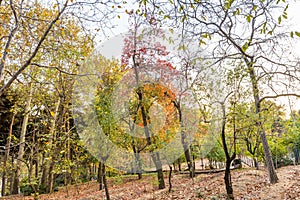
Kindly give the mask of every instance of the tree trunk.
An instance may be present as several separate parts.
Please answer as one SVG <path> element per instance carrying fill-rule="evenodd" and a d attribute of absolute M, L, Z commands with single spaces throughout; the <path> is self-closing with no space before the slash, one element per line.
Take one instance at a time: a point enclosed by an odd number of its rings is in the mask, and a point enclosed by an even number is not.
<path fill-rule="evenodd" d="M 14 180 L 13 194 L 19 194 L 20 190 L 20 180 L 21 170 L 24 153 L 25 147 L 25 143 L 27 127 L 31 105 L 32 98 L 33 92 L 34 87 L 30 83 L 30 89 L 29 96 L 27 99 L 26 105 L 24 113 L 25 113 L 24 116 L 21 129 L 20 138 L 20 142 L 18 155 L 16 168 Z"/>
<path fill-rule="evenodd" d="M 146 137 L 148 147 L 149 145 L 150 147 L 152 143 L 148 126 L 146 111 L 143 105 L 142 106 L 143 99 L 143 95 L 141 90 L 137 91 L 137 92 L 139 99 L 141 111 L 143 123 L 145 135 Z M 158 180 L 158 183 L 159 189 L 164 189 L 165 187 L 164 179 L 163 176 L 162 165 L 159 154 L 157 151 L 156 153 L 152 153 L 151 156 L 156 168 Z"/>
<path fill-rule="evenodd" d="M 253 156 L 254 166 L 256 170 L 259 170 L 258 162 L 255 156 Z"/>
<path fill-rule="evenodd" d="M 12 171 L 11 172 L 11 176 L 9 180 L 10 184 L 10 194 L 13 194 L 13 187 L 14 183 L 13 185 L 15 173 Z M 14 156 L 13 154 L 11 164 L 12 169 L 14 169 L 15 165 Z"/>
<path fill-rule="evenodd" d="M 184 153 L 186 160 L 189 172 L 190 178 L 193 178 L 195 176 L 195 172 L 194 170 L 195 168 L 193 164 L 191 153 L 190 149 L 187 143 L 186 138 L 187 137 L 184 131 L 181 131 L 181 141 L 184 151 Z M 180 102 L 174 102 L 174 104 L 178 111 L 179 115 L 179 121 L 181 125 L 181 129 L 183 129 L 183 125 L 182 127 L 183 122 L 181 109 L 180 104 Z"/>
<path fill-rule="evenodd" d="M 138 178 L 139 180 L 142 179 L 142 168 L 141 164 L 140 155 L 137 149 L 133 138 L 132 141 L 132 146 L 135 158 L 135 160 L 137 164 L 137 169 L 136 171 L 138 175 Z"/>
<path fill-rule="evenodd" d="M 102 177 L 105 190 L 106 198 L 108 200 L 110 200 L 110 197 L 108 187 L 106 176 L 106 172 L 105 165 L 104 163 L 102 166 Z"/>
<path fill-rule="evenodd" d="M 181 143 L 183 143 L 184 153 L 186 160 L 189 172 L 190 179 L 191 178 L 193 178 L 195 176 L 193 162 L 191 156 L 190 150 L 186 143 L 183 140 L 185 139 L 182 139 L 183 142 Z M 186 137 L 185 134 L 182 134 L 182 138 L 185 138 Z"/>
<path fill-rule="evenodd" d="M 178 170 L 180 173 L 181 169 L 181 163 L 179 158 L 177 159 L 178 165 Z"/>
<path fill-rule="evenodd" d="M 169 170 L 170 168 L 169 175 L 169 179 L 168 177 L 169 183 L 169 194 L 171 192 L 172 188 L 172 184 L 171 180 L 172 176 L 171 178 L 172 172 L 172 167 L 173 166 L 169 165 Z"/>
<path fill-rule="evenodd" d="M 103 169 L 102 171 L 103 166 L 101 161 L 99 161 L 98 168 L 97 182 L 99 183 L 99 190 L 102 190 L 103 188 Z"/>
<path fill-rule="evenodd" d="M 36 183 L 32 183 L 32 178 L 33 174 L 34 170 L 33 172 L 35 161 L 35 155 L 34 157 L 35 151 L 34 153 L 35 148 L 34 147 L 36 143 L 35 138 L 36 140 L 36 132 L 34 131 L 32 136 L 33 142 L 32 140 L 32 145 L 30 151 L 31 149 L 30 156 L 28 170 L 28 181 L 30 186 L 32 190 L 33 192 L 34 190 L 34 199 L 38 199 L 38 184 Z"/>
<path fill-rule="evenodd" d="M 42 162 L 42 169 L 41 184 L 42 188 L 46 188 L 46 187 L 48 180 L 47 176 L 48 174 L 48 166 L 46 162 L 45 163 L 45 158 L 43 155 Z M 45 192 L 44 190 L 43 192 Z"/>
<path fill-rule="evenodd" d="M 222 106 L 222 108 L 223 116 L 221 134 L 222 144 L 226 159 L 226 165 L 224 179 L 226 188 L 227 198 L 228 199 L 234 199 L 232 183 L 231 178 L 230 167 L 231 163 L 235 158 L 236 156 L 236 152 L 234 151 L 231 157 L 229 154 L 229 151 L 227 146 L 226 139 L 225 129 L 226 125 L 226 116 L 225 107 L 224 103 L 220 105 Z M 235 130 L 233 131 L 235 132 Z M 235 135 L 235 133 L 233 134 Z M 235 142 L 235 139 L 234 140 Z"/>
<path fill-rule="evenodd" d="M 5 153 L 3 163 L 3 168 L 2 179 L 2 183 L 1 196 L 5 196 L 7 194 L 5 193 L 6 187 L 6 175 L 7 171 L 6 167 L 9 156 L 10 150 L 11 140 L 12 132 L 15 116 L 15 114 L 13 114 L 10 126 L 9 133 L 7 139 L 6 147 L 5 148 Z"/>
<path fill-rule="evenodd" d="M 54 170 L 55 164 L 57 161 L 57 156 L 59 153 L 61 149 L 61 146 L 56 146 L 55 144 L 54 151 L 52 157 L 52 159 L 49 167 L 48 176 L 48 180 L 47 191 L 48 193 L 52 193 L 54 188 L 55 174 L 53 170 Z"/>
<path fill-rule="evenodd" d="M 54 180 L 54 173 L 53 171 L 55 162 L 51 162 L 48 173 L 48 180 L 47 189 L 47 193 L 51 193 L 53 192 Z"/>
<path fill-rule="evenodd" d="M 152 158 L 155 164 L 157 173 L 158 183 L 158 187 L 159 189 L 163 189 L 165 188 L 165 184 L 163 175 L 163 171 L 161 162 L 160 157 L 158 152 L 154 153 L 156 154 L 152 154 Z"/>
<path fill-rule="evenodd" d="M 226 163 L 225 176 L 224 177 L 226 189 L 227 195 L 227 199 L 234 199 L 233 192 L 233 190 L 231 178 L 230 166 L 231 164 L 231 159 L 227 160 L 226 159 Z"/>
<path fill-rule="evenodd" d="M 271 184 L 274 184 L 278 182 L 278 179 L 274 166 L 271 153 L 269 147 L 266 137 L 265 131 L 263 130 L 261 130 L 260 137 L 261 135 L 262 142 L 264 149 L 264 151 L 266 162 L 267 167 L 268 171 L 269 179 Z"/>
<path fill-rule="evenodd" d="M 51 162 L 49 167 L 48 184 L 48 188 L 47 188 L 49 193 L 52 193 L 54 188 L 54 181 L 55 175 L 53 171 L 55 166 L 55 164 L 57 161 L 57 157 L 63 145 L 57 144 L 57 140 L 56 138 L 60 136 L 56 134 L 60 134 L 64 132 L 63 128 L 66 124 L 64 123 L 65 109 L 64 103 L 65 101 L 65 97 L 63 91 L 59 96 L 59 98 L 56 107 L 54 119 L 52 126 L 53 130 L 52 134 L 52 138 L 51 142 L 52 146 L 50 154 L 51 156 Z"/>
<path fill-rule="evenodd" d="M 258 85 L 257 78 L 254 71 L 253 64 L 253 59 L 250 61 L 245 58 L 245 61 L 247 65 L 250 78 L 252 86 L 254 100 L 255 102 L 256 113 L 258 116 L 257 126 L 261 139 L 263 146 L 265 158 L 269 176 L 269 180 L 271 184 L 277 183 L 278 182 L 278 178 L 276 173 L 272 159 L 272 157 L 268 143 L 266 136 L 266 134 L 263 126 L 260 111 L 261 113 L 261 103 L 259 95 L 259 90 Z"/>
<path fill-rule="evenodd" d="M 295 164 L 299 164 L 299 159 L 300 161 L 299 156 L 299 147 L 297 146 L 293 148 L 295 149 L 293 150 L 294 152 L 295 160 Z"/>

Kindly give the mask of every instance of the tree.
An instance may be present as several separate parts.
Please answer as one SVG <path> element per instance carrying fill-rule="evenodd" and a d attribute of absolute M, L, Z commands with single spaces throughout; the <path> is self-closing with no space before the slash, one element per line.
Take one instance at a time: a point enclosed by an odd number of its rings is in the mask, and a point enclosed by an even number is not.
<path fill-rule="evenodd" d="M 236 155 L 236 130 L 235 125 L 236 127 L 235 117 L 232 122 L 233 124 L 233 150 L 230 150 L 228 146 L 228 142 L 226 140 L 226 125 L 228 118 L 226 111 L 225 102 L 227 99 L 231 94 L 229 93 L 224 100 L 225 101 L 220 102 L 222 111 L 222 117 L 223 115 L 221 126 L 221 139 L 223 148 L 225 155 L 226 160 L 225 169 L 225 173 L 224 178 L 226 189 L 227 195 L 227 199 L 234 199 L 232 183 L 230 169 L 232 161 L 235 159 Z M 235 109 L 232 111 L 235 112 Z"/>
<path fill-rule="evenodd" d="M 238 127 L 239 136 L 245 143 L 246 149 L 250 154 L 254 162 L 256 169 L 258 169 L 258 158 L 259 148 L 261 144 L 260 135 L 258 134 L 256 124 L 257 116 L 253 114 L 255 108 L 254 103 L 242 103 L 237 105 L 238 111 L 237 118 L 239 126 Z M 262 110 L 261 118 L 266 130 L 270 134 L 276 130 L 282 132 L 279 128 L 280 124 L 280 120 L 283 116 L 283 112 L 281 111 L 282 107 L 271 101 L 266 101 L 262 103 Z"/>
<path fill-rule="evenodd" d="M 149 66 L 150 67 L 160 59 L 154 56 L 160 55 L 156 52 L 158 52 L 163 55 L 166 55 L 165 48 L 159 44 L 153 47 L 146 42 L 140 40 L 145 38 L 139 37 L 138 32 L 141 25 L 141 18 L 131 14 L 133 22 L 132 23 L 132 29 L 130 33 L 126 39 L 125 37 L 123 53 L 121 60 L 121 64 L 129 68 L 129 63 L 132 62 L 132 68 L 135 74 L 136 85 L 139 86 L 140 84 L 140 77 L 142 72 L 149 70 Z M 136 91 L 137 99 L 138 102 L 136 112 L 136 116 L 140 111 L 141 117 L 141 124 L 144 130 L 144 133 L 146 138 L 147 146 L 153 147 L 153 141 L 151 132 L 149 130 L 149 123 L 146 106 L 147 98 L 146 98 L 142 87 L 138 87 Z M 155 152 L 150 154 L 155 166 L 157 173 L 158 183 L 159 189 L 165 188 L 165 185 L 163 175 L 161 159 L 159 153 Z M 150 149 L 151 153 L 155 149 Z M 150 55 L 147 58 L 147 53 Z M 149 41 L 151 42 L 151 37 Z"/>
<path fill-rule="evenodd" d="M 253 113 L 254 106 L 252 106 L 247 103 L 237 105 L 237 123 L 238 125 L 237 130 L 239 134 L 239 138 L 244 141 L 245 147 L 246 145 L 246 150 L 251 156 L 254 161 L 254 165 L 258 170 L 258 155 L 259 147 L 261 143 L 260 137 L 257 131 L 255 124 L 256 117 Z M 240 148 L 243 148 L 242 144 Z"/>
<path fill-rule="evenodd" d="M 28 182 L 34 194 L 44 190 L 41 187 L 48 188 L 50 193 L 56 185 L 55 182 L 55 174 L 65 172 L 66 178 L 68 173 L 73 173 L 74 167 L 72 167 L 71 158 L 76 162 L 81 159 L 74 158 L 70 149 L 72 145 L 76 146 L 79 139 L 74 138 L 74 127 L 71 122 L 70 105 L 71 99 L 72 87 L 77 70 L 78 61 L 87 56 L 93 47 L 91 36 L 86 37 L 80 23 L 73 17 L 67 18 L 60 16 L 60 19 L 55 22 L 50 20 L 58 16 L 55 10 L 60 5 L 55 5 L 54 8 L 44 8 L 45 5 L 37 2 L 33 3 L 29 3 L 17 4 L 12 1 L 5 1 L 0 9 L 7 8 L 5 11 L 1 12 L 3 19 L 13 17 L 18 19 L 16 32 L 9 36 L 12 38 L 6 41 L 7 38 L 5 34 L 9 34 L 10 29 L 14 24 L 13 20 L 4 21 L 5 26 L 1 36 L 3 36 L 1 45 L 6 46 L 2 50 L 6 48 L 3 61 L 1 60 L 3 83 L 3 91 L 10 92 L 14 90 L 24 94 L 18 100 L 15 106 L 17 110 L 21 110 L 24 113 L 22 129 L 19 141 L 19 155 L 17 160 L 14 193 L 18 193 L 26 178 L 22 180 L 19 176 L 20 172 L 25 164 L 28 170 Z M 48 20 L 56 25 L 52 25 L 51 30 L 48 30 Z M 57 161 L 64 161 L 65 165 L 62 167 L 57 164 Z M 77 153 L 80 155 L 87 153 L 78 151 Z M 38 176 L 41 169 L 42 177 Z M 35 168 L 35 177 L 32 175 Z M 76 4 L 72 4 L 74 9 Z M 25 146 L 25 143 L 30 144 Z"/>
<path fill-rule="evenodd" d="M 296 165 L 297 164 L 299 164 L 300 160 L 300 144 L 299 125 L 299 111 L 292 111 L 290 116 L 287 120 L 282 123 L 283 125 L 283 134 L 281 134 L 283 140 L 282 142 L 285 147 L 289 148 L 289 152 L 293 152 Z"/>
<path fill-rule="evenodd" d="M 166 23 L 175 23 L 180 20 L 183 24 L 180 28 L 186 38 L 196 38 L 201 45 L 210 44 L 211 56 L 206 57 L 209 61 L 210 65 L 216 65 L 223 66 L 230 62 L 240 63 L 246 68 L 248 75 L 248 80 L 252 88 L 252 94 L 255 105 L 255 112 L 258 117 L 257 128 L 262 141 L 267 166 L 269 174 L 269 179 L 271 183 L 275 183 L 279 180 L 273 166 L 272 158 L 266 136 L 266 132 L 261 117 L 261 104 L 263 100 L 270 98 L 276 98 L 282 96 L 292 95 L 299 96 L 296 84 L 299 84 L 298 71 L 294 68 L 297 62 L 292 59 L 287 52 L 286 44 L 287 38 L 294 35 L 295 32 L 282 32 L 279 28 L 283 23 L 283 19 L 287 18 L 287 14 L 288 4 L 284 1 L 277 1 L 273 0 L 244 2 L 228 0 L 224 1 L 199 1 L 191 2 L 175 1 L 171 3 L 172 11 L 169 3 L 168 5 L 154 1 L 145 1 L 148 6 L 156 10 L 161 17 L 169 20 L 165 20 Z M 291 86 L 279 82 L 283 78 L 288 79 Z M 279 13 L 279 17 L 275 16 L 277 10 Z M 286 88 L 289 88 L 288 92 Z"/>
<path fill-rule="evenodd" d="M 60 30 L 67 33 L 71 27 L 66 27 L 64 22 L 66 22 L 70 19 L 76 22 L 78 26 L 85 27 L 88 23 L 92 22 L 96 25 L 102 26 L 109 25 L 109 23 L 104 22 L 105 16 L 109 14 L 113 14 L 115 1 L 107 1 L 105 2 L 96 0 L 92 3 L 73 0 L 67 0 L 60 2 L 56 2 L 48 3 L 36 1 L 32 2 L 25 1 L 20 3 L 9 0 L 0 1 L 1 9 L 1 22 L 4 26 L 1 26 L 0 43 L 0 54 L 1 58 L 0 65 L 0 81 L 1 85 L 0 92 L 0 97 L 32 63 L 37 61 L 38 53 L 48 54 L 49 46 L 45 45 L 45 41 L 51 38 L 55 37 L 54 32 Z M 88 10 L 97 10 L 97 12 L 90 12 L 88 18 L 86 13 L 80 12 L 85 9 Z M 15 65 L 12 69 L 7 66 L 11 64 L 13 60 Z M 92 34 L 86 28 L 85 33 Z M 60 39 L 57 43 L 63 43 Z M 104 7 L 104 9 L 99 9 Z"/>
<path fill-rule="evenodd" d="M 97 62 L 98 67 L 102 69 L 101 79 L 100 79 L 97 90 L 97 94 L 95 102 L 95 107 L 98 119 L 103 132 L 109 139 L 119 146 L 125 148 L 128 144 L 129 139 L 127 138 L 128 136 L 119 126 L 113 114 L 111 106 L 113 100 L 112 96 L 117 82 L 119 81 L 122 76 L 124 72 L 124 67 L 123 69 L 115 59 L 111 61 L 107 59 L 103 56 L 98 56 L 100 57 L 94 58 L 94 62 Z M 107 199 L 110 199 L 107 181 L 106 178 L 105 163 L 108 158 L 103 157 L 99 158 L 98 177 L 98 181 L 100 186 L 100 190 L 102 190 L 102 185 L 104 184 L 105 191 Z M 109 156 L 109 154 L 106 155 Z"/>

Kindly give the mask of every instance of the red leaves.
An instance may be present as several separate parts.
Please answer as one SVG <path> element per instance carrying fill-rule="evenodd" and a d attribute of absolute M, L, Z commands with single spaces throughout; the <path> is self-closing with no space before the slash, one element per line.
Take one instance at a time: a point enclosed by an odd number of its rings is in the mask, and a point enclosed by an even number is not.
<path fill-rule="evenodd" d="M 141 20 L 138 15 L 132 15 L 133 20 L 131 29 L 124 40 L 123 51 L 121 57 L 121 64 L 126 65 L 127 69 L 139 66 L 139 67 L 143 66 L 148 67 L 153 66 L 170 69 L 174 69 L 171 63 L 166 60 L 168 60 L 167 56 L 168 56 L 170 52 L 168 52 L 166 46 L 162 45 L 159 41 L 164 36 L 164 31 L 154 25 L 156 21 L 154 17 L 151 17 L 149 20 L 150 26 L 146 28 L 144 26 L 147 22 L 141 23 L 140 20 Z"/>

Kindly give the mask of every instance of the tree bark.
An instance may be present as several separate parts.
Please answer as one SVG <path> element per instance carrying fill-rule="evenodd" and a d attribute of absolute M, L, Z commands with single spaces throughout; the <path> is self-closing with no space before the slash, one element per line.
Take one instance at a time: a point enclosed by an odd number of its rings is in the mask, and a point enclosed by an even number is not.
<path fill-rule="evenodd" d="M 65 99 L 64 89 L 63 92 L 59 95 L 59 99 L 56 106 L 55 114 L 52 126 L 53 131 L 52 134 L 52 138 L 51 142 L 52 146 L 51 151 L 51 160 L 48 173 L 48 185 L 47 192 L 52 193 L 54 188 L 54 181 L 55 175 L 53 171 L 54 169 L 55 164 L 57 161 L 57 155 L 58 155 L 60 151 L 62 146 L 58 144 L 57 143 L 56 138 L 58 137 L 57 134 L 58 132 L 58 134 L 63 132 L 63 128 L 65 125 L 64 123 L 65 107 L 64 105 Z"/>
<path fill-rule="evenodd" d="M 138 176 L 139 181 L 141 178 L 142 180 L 142 168 L 141 164 L 140 155 L 137 149 L 133 138 L 132 139 L 132 146 L 135 158 L 135 159 L 137 166 L 137 171 L 136 169 Z"/>
<path fill-rule="evenodd" d="M 4 196 L 7 194 L 5 193 L 6 187 L 6 175 L 7 171 L 6 167 L 9 156 L 10 150 L 11 140 L 13 125 L 14 124 L 15 114 L 13 114 L 10 126 L 9 133 L 7 139 L 7 141 L 5 149 L 5 153 L 3 163 L 3 167 L 2 180 L 2 184 L 1 195 Z"/>
<path fill-rule="evenodd" d="M 48 178 L 47 191 L 48 193 L 52 193 L 53 192 L 54 180 L 54 173 L 53 171 L 55 163 L 56 162 L 52 161 L 49 168 L 48 174 Z"/>
<path fill-rule="evenodd" d="M 140 106 L 142 117 L 144 129 L 145 134 L 147 142 L 147 144 L 149 147 L 152 143 L 148 126 L 146 111 L 143 105 L 142 106 L 143 98 L 143 94 L 140 88 L 137 92 L 139 99 Z M 156 168 L 158 180 L 158 185 L 159 189 L 164 189 L 165 187 L 164 177 L 163 176 L 162 165 L 159 154 L 158 152 L 154 153 L 151 153 L 151 156 Z"/>
<path fill-rule="evenodd" d="M 169 179 L 168 177 L 169 183 L 169 194 L 171 192 L 172 188 L 172 184 L 171 180 L 172 176 L 171 178 L 172 172 L 172 167 L 173 166 L 169 165 L 169 170 L 170 168 L 169 175 Z"/>
<path fill-rule="evenodd" d="M 189 172 L 190 178 L 193 178 L 195 175 L 195 170 L 194 164 L 192 160 L 191 152 L 186 140 L 186 136 L 187 137 L 184 131 L 181 131 L 181 141 L 184 151 L 184 153 L 186 160 Z M 177 108 L 179 115 L 179 121 L 181 125 L 181 129 L 183 129 L 183 125 L 182 127 L 183 121 L 182 114 L 180 104 L 180 102 L 173 102 L 175 107 Z"/>
<path fill-rule="evenodd" d="M 20 136 L 20 142 L 18 155 L 16 169 L 15 173 L 13 190 L 13 194 L 19 194 L 20 190 L 20 180 L 21 170 L 24 153 L 25 147 L 25 143 L 27 127 L 29 116 L 30 111 L 31 107 L 32 96 L 33 94 L 34 88 L 32 84 L 30 84 L 30 91 L 27 100 L 24 113 L 25 113 L 23 119 Z"/>
<path fill-rule="evenodd" d="M 181 169 L 181 163 L 179 158 L 177 160 L 178 166 L 178 170 L 180 173 Z"/>
<path fill-rule="evenodd" d="M 253 157 L 255 169 L 258 170 L 259 170 L 258 162 L 256 158 L 254 157 Z"/>
<path fill-rule="evenodd" d="M 9 180 L 10 184 L 10 194 L 13 194 L 13 187 L 14 183 L 13 185 L 14 179 L 15 174 L 12 170 L 11 175 L 11 176 Z M 11 166 L 13 170 L 15 167 L 14 154 L 12 157 Z"/>
<path fill-rule="evenodd" d="M 245 61 L 247 65 L 252 86 L 253 94 L 254 99 L 255 103 L 256 114 L 258 115 L 258 121 L 256 125 L 257 125 L 258 129 L 261 139 L 264 151 L 265 158 L 268 171 L 269 179 L 270 183 L 273 184 L 278 182 L 278 178 L 276 173 L 272 159 L 272 157 L 268 143 L 266 136 L 266 134 L 263 126 L 260 111 L 261 113 L 261 103 L 259 95 L 259 91 L 257 79 L 253 67 L 253 61 L 248 61 L 250 60 L 245 59 Z"/>
<path fill-rule="evenodd" d="M 41 184 L 42 188 L 46 188 L 46 187 L 48 180 L 47 176 L 48 174 L 48 166 L 45 161 L 45 157 L 41 158 L 43 159 L 42 162 L 42 169 Z M 45 192 L 44 190 L 43 192 Z"/>
<path fill-rule="evenodd" d="M 103 169 L 102 171 L 103 165 L 101 161 L 99 161 L 98 168 L 97 182 L 99 183 L 99 190 L 102 190 L 103 188 Z"/>
<path fill-rule="evenodd" d="M 108 187 L 106 176 L 106 171 L 105 164 L 103 164 L 102 167 L 102 177 L 105 190 L 106 198 L 108 200 L 110 200 L 110 197 Z"/>
<path fill-rule="evenodd" d="M 233 192 L 232 182 L 231 177 L 231 172 L 230 168 L 231 162 L 232 160 L 230 159 L 228 160 L 226 160 L 225 176 L 224 177 L 226 189 L 227 195 L 227 199 L 234 199 Z"/>
<path fill-rule="evenodd" d="M 226 115 L 224 102 L 220 105 L 222 106 L 223 118 L 222 123 L 221 136 L 223 148 L 225 154 L 226 160 L 226 165 L 224 179 L 226 188 L 227 198 L 228 199 L 234 199 L 232 183 L 231 178 L 230 168 L 231 162 L 235 159 L 236 155 L 236 152 L 234 151 L 231 157 L 229 154 L 229 152 L 226 141 L 225 129 L 226 125 Z M 234 134 L 235 136 L 235 133 Z"/>

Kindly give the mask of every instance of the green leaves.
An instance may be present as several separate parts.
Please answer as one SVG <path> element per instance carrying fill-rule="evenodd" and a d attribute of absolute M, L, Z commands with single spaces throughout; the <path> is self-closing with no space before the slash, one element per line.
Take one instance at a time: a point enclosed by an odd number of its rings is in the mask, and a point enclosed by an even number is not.
<path fill-rule="evenodd" d="M 237 9 L 233 12 L 233 16 L 238 15 L 240 15 L 241 11 L 241 9 L 239 8 L 235 8 Z"/>
<path fill-rule="evenodd" d="M 280 15 L 278 18 L 278 23 L 281 24 L 282 20 Z"/>
<path fill-rule="evenodd" d="M 299 37 L 300 37 L 300 32 L 296 31 L 291 31 L 290 33 L 290 37 L 294 38 L 294 34 L 295 35 Z"/>
<path fill-rule="evenodd" d="M 179 9 L 179 12 L 182 12 L 184 10 L 184 6 L 182 4 Z"/>
<path fill-rule="evenodd" d="M 180 46 L 179 45 L 178 50 L 181 50 L 186 51 L 187 49 L 187 48 L 184 44 Z"/>
<path fill-rule="evenodd" d="M 230 9 L 232 4 L 234 1 L 235 0 L 225 0 L 224 6 L 224 10 L 229 10 Z"/>
<path fill-rule="evenodd" d="M 211 34 L 207 33 L 206 33 L 202 34 L 203 39 L 204 38 L 209 38 L 207 39 L 211 40 Z"/>
<path fill-rule="evenodd" d="M 254 17 L 252 15 L 249 15 L 245 16 L 245 17 L 249 24 L 251 21 L 251 19 Z"/>
<path fill-rule="evenodd" d="M 242 51 L 244 52 L 248 49 L 249 45 L 249 42 L 245 42 L 245 43 L 242 47 Z"/>
<path fill-rule="evenodd" d="M 281 24 L 282 20 L 282 18 L 287 19 L 288 17 L 287 10 L 289 6 L 288 4 L 287 4 L 284 9 L 283 14 L 278 17 L 278 24 Z"/>
<path fill-rule="evenodd" d="M 202 39 L 200 39 L 199 45 L 206 45 L 206 42 Z"/>

